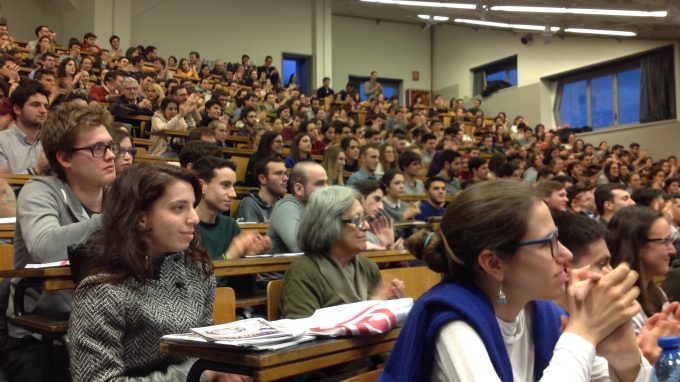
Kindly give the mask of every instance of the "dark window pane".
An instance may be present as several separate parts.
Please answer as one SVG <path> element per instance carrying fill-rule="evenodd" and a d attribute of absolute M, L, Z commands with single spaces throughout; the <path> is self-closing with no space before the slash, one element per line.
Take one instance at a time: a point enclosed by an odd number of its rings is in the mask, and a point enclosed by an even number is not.
<path fill-rule="evenodd" d="M 513 86 L 517 86 L 518 83 L 517 78 L 517 68 L 515 67 L 516 68 L 511 68 L 509 71 L 509 75 L 510 81 L 509 81 L 512 85 Z"/>
<path fill-rule="evenodd" d="M 488 72 L 486 76 L 486 82 L 488 83 L 492 81 L 498 80 L 507 81 L 506 74 L 506 72 L 507 71 L 503 70 L 501 71 L 490 73 Z"/>
<path fill-rule="evenodd" d="M 284 59 L 283 62 L 283 77 L 281 80 L 284 85 L 284 86 L 288 86 L 288 82 L 291 75 L 295 73 L 297 73 L 297 63 L 295 60 L 291 59 Z"/>
<path fill-rule="evenodd" d="M 586 79 L 585 80 L 566 83 L 563 88 L 559 111 L 560 115 L 560 121 L 563 125 L 567 124 L 573 127 L 582 127 L 587 125 Z"/>
<path fill-rule="evenodd" d="M 640 68 L 636 68 L 631 70 L 625 71 L 618 73 L 618 92 L 619 124 L 639 123 L 640 105 Z"/>
<path fill-rule="evenodd" d="M 594 128 L 610 127 L 614 125 L 613 84 L 613 75 L 607 75 L 591 79 L 591 104 L 592 126 Z"/>

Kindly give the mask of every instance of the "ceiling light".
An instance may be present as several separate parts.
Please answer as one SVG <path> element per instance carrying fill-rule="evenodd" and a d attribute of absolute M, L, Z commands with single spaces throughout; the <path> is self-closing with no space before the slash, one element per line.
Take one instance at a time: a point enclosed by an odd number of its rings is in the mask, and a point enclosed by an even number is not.
<path fill-rule="evenodd" d="M 435 16 L 432 18 L 436 21 L 448 21 L 449 19 L 449 17 L 445 16 Z"/>
<path fill-rule="evenodd" d="M 569 33 L 590 34 L 602 35 L 617 36 L 621 36 L 632 37 L 636 36 L 636 33 L 628 31 L 604 30 L 592 29 L 572 28 L 568 28 L 564 31 Z"/>
<path fill-rule="evenodd" d="M 622 10 L 595 9 L 577 8 L 549 7 L 517 6 L 493 6 L 489 9 L 493 11 L 522 12 L 533 13 L 546 13 L 569 14 L 591 15 L 608 16 L 646 17 L 666 17 L 668 12 L 666 11 L 644 11 Z"/>
<path fill-rule="evenodd" d="M 430 15 L 422 14 L 418 14 L 417 17 L 424 20 L 430 20 Z"/>
<path fill-rule="evenodd" d="M 452 3 L 425 1 L 398 0 L 361 0 L 361 2 L 377 3 L 384 4 L 396 5 L 415 6 L 423 7 L 442 8 L 465 9 L 476 9 L 476 4 Z"/>
<path fill-rule="evenodd" d="M 550 27 L 550 31 L 555 32 L 559 31 L 562 28 L 558 27 Z"/>
<path fill-rule="evenodd" d="M 547 27 L 539 25 L 513 24 L 509 24 L 505 23 L 484 21 L 480 20 L 464 19 L 455 19 L 454 22 L 461 23 L 479 25 L 486 26 L 503 28 L 524 30 L 545 31 Z M 550 27 L 550 31 L 555 31 L 559 30 L 559 27 Z"/>

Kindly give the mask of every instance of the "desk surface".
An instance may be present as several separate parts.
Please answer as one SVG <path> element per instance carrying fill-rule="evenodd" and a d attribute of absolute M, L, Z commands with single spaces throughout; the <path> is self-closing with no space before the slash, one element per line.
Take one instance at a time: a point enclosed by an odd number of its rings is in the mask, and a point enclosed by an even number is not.
<path fill-rule="evenodd" d="M 288 267 L 297 257 L 282 257 L 250 258 L 227 260 L 214 260 L 214 276 L 231 276 L 269 272 L 285 271 Z M 44 286 L 46 290 L 73 289 L 74 285 L 70 278 L 71 274 L 69 267 L 55 267 L 53 268 L 7 270 L 0 270 L 0 278 L 44 278 Z M 414 256 L 407 251 L 371 251 L 360 254 L 378 263 L 395 262 L 413 260 Z"/>
<path fill-rule="evenodd" d="M 176 356 L 199 358 L 201 362 L 210 361 L 205 367 L 219 365 L 221 371 L 252 375 L 254 381 L 270 381 L 288 377 L 376 355 L 390 351 L 400 332 L 399 327 L 387 333 L 369 336 L 328 339 L 319 339 L 288 348 L 275 351 L 264 351 L 260 352 L 220 347 L 195 346 L 183 343 L 178 343 L 161 340 L 160 351 Z"/>

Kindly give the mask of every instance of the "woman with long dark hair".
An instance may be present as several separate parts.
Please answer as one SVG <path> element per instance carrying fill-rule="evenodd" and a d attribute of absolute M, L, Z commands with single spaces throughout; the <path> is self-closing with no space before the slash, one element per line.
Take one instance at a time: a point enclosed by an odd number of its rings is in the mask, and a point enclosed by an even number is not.
<path fill-rule="evenodd" d="M 87 267 L 81 270 L 83 276 L 76 289 L 68 336 L 72 376 L 74 381 L 114 380 L 142 378 L 146 380 L 184 380 L 195 360 L 172 357 L 160 352 L 158 345 L 161 335 L 187 332 L 190 328 L 211 325 L 215 283 L 210 257 L 200 246 L 194 227 L 200 221 L 194 209 L 201 197 L 201 186 L 198 179 L 187 169 L 163 164 L 140 164 L 131 167 L 118 177 L 109 190 L 103 204 L 101 228 L 91 236 L 81 254 L 87 258 Z M 208 379 L 216 380 L 214 372 Z"/>
<path fill-rule="evenodd" d="M 262 135 L 257 151 L 249 159 L 246 171 L 246 181 L 245 179 L 246 186 L 255 187 L 259 187 L 259 182 L 253 172 L 253 167 L 260 159 L 271 156 L 279 158 L 282 158 L 284 144 L 283 142 L 283 138 L 280 133 L 273 131 L 268 131 Z"/>
<path fill-rule="evenodd" d="M 291 155 L 286 158 L 285 162 L 286 168 L 293 168 L 297 162 L 306 161 L 312 160 L 311 152 L 312 144 L 309 135 L 301 133 L 296 135 L 293 139 L 291 146 Z"/>
<path fill-rule="evenodd" d="M 624 208 L 616 212 L 608 225 L 607 245 L 612 255 L 611 262 L 613 266 L 623 263 L 629 264 L 631 268 L 641 275 L 636 284 L 641 289 L 637 300 L 643 310 L 633 318 L 634 328 L 639 332 L 648 318 L 662 310 L 663 305 L 667 303 L 667 297 L 652 279 L 657 276 L 664 276 L 668 273 L 670 262 L 676 252 L 672 242 L 670 224 L 660 211 L 648 207 L 635 205 Z"/>

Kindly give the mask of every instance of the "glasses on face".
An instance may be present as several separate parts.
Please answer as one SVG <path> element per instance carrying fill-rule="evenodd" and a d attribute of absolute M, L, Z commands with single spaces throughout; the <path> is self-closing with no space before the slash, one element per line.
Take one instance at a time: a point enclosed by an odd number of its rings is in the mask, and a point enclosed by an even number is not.
<path fill-rule="evenodd" d="M 669 245 L 673 243 L 673 241 L 672 237 L 668 236 L 670 237 L 660 238 L 649 238 L 648 237 L 647 242 L 653 242 L 658 243 L 662 245 Z"/>
<path fill-rule="evenodd" d="M 74 148 L 70 151 L 73 152 L 83 150 L 90 150 L 93 157 L 96 158 L 103 158 L 106 154 L 107 150 L 110 150 L 113 154 L 117 156 L 121 150 L 120 145 L 114 142 L 105 145 L 100 143 L 89 147 Z"/>
<path fill-rule="evenodd" d="M 550 249 L 552 258 L 554 258 L 558 250 L 559 240 L 558 230 L 556 230 L 546 237 L 541 239 L 525 241 L 507 245 L 499 249 L 508 250 L 514 250 L 523 247 L 533 245 L 537 245 L 550 244 Z"/>
<path fill-rule="evenodd" d="M 129 154 L 130 156 L 135 157 L 138 151 L 136 147 L 131 147 L 127 148 L 119 147 L 119 150 L 117 154 L 115 155 L 118 157 L 122 157 L 126 155 L 124 154 Z"/>
<path fill-rule="evenodd" d="M 361 229 L 368 225 L 366 218 L 364 215 L 358 215 L 351 219 L 342 219 L 341 222 L 343 223 L 350 224 L 354 225 L 357 229 Z"/>

